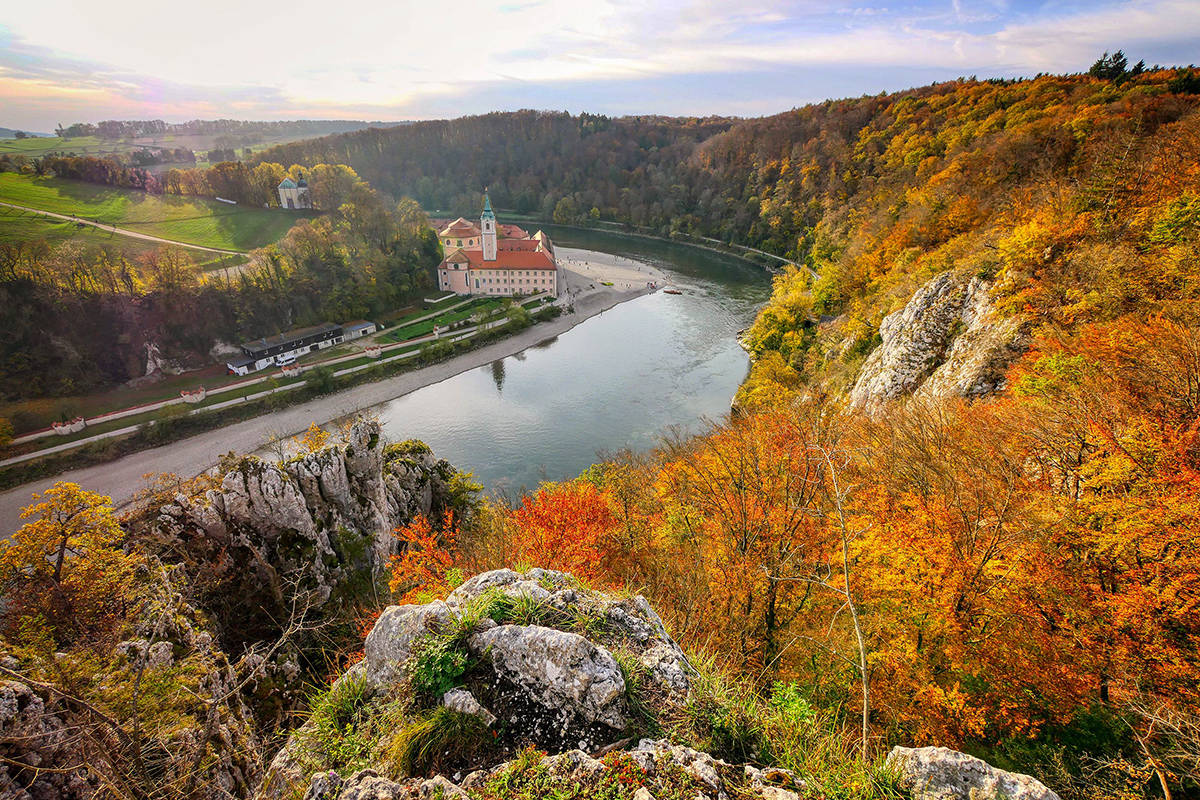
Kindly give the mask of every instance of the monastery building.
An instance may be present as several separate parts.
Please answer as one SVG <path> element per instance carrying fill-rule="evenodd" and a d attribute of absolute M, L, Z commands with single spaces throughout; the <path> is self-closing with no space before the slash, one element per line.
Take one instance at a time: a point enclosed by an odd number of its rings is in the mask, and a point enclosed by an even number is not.
<path fill-rule="evenodd" d="M 557 297 L 559 278 L 553 244 L 547 235 L 540 230 L 531 236 L 524 230 L 514 225 L 498 225 L 486 192 L 479 226 L 460 217 L 438 233 L 445 255 L 438 269 L 438 288 L 464 295 L 529 295 L 546 291 Z"/>

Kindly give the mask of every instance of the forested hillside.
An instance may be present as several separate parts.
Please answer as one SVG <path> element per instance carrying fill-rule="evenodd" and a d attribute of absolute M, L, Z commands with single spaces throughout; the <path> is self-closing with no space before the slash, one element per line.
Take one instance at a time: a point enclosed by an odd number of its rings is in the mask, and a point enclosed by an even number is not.
<path fill-rule="evenodd" d="M 345 162 L 386 191 L 414 196 L 426 207 L 470 212 L 479 188 L 486 184 L 498 206 L 540 213 L 563 223 L 594 217 L 670 233 L 698 233 L 792 257 L 811 268 L 780 278 L 774 300 L 747 339 L 760 363 L 742 399 L 752 398 L 762 380 L 766 394 L 793 389 L 820 372 L 845 386 L 877 341 L 879 322 L 932 276 L 951 268 L 994 282 L 993 298 L 1004 314 L 1028 309 L 1040 319 L 1070 325 L 1114 316 L 1147 303 L 1183 308 L 1193 299 L 1185 268 L 1197 225 L 1196 165 L 1200 138 L 1200 77 L 1191 70 L 1105 73 L 1099 75 L 1046 76 L 1024 81 L 958 81 L 894 94 L 828 102 L 753 121 L 581 116 L 530 111 L 415 124 L 398 130 L 370 130 L 285 145 L 263 154 L 263 161 L 306 164 Z"/>
<path fill-rule="evenodd" d="M 572 570 L 605 584 L 643 587 L 685 642 L 706 644 L 741 677 L 762 687 L 795 681 L 814 712 L 846 725 L 863 706 L 875 741 L 957 744 L 1033 771 L 1070 798 L 1120 798 L 1196 791 L 1200 723 L 1195 715 L 1200 664 L 1198 510 L 1200 378 L 1200 80 L 1188 69 L 943 84 L 897 94 L 832 102 L 752 121 L 609 119 L 522 112 L 342 136 L 280 148 L 272 161 L 346 160 L 387 187 L 444 207 L 486 182 L 498 204 L 574 219 L 589 215 L 656 229 L 704 233 L 794 257 L 806 267 L 777 276 L 773 298 L 744 338 L 757 360 L 739 398 L 744 414 L 700 437 L 680 440 L 647 457 L 628 454 L 452 537 L 440 563 L 472 568 L 521 561 Z M 869 358 L 941 306 L 916 302 L 939 292 L 959 304 L 937 340 L 897 357 L 924 377 L 971 324 L 1011 333 L 990 389 L 970 403 L 947 393 L 904 404 L 875 396 L 866 413 L 845 401 Z"/>

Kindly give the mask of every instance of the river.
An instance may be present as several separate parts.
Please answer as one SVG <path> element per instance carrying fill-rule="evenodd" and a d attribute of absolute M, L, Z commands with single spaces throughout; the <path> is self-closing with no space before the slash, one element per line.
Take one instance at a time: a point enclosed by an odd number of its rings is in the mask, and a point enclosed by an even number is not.
<path fill-rule="evenodd" d="M 555 244 L 616 254 L 652 264 L 669 273 L 672 284 L 684 294 L 654 293 L 623 303 L 547 342 L 374 407 L 389 439 L 421 438 L 440 457 L 473 474 L 487 489 L 513 495 L 540 482 L 574 477 L 608 451 L 651 448 L 673 426 L 697 430 L 704 420 L 724 417 L 749 364 L 735 334 L 749 325 L 771 291 L 768 273 L 743 261 L 711 251 L 654 240 L 546 226 Z"/>

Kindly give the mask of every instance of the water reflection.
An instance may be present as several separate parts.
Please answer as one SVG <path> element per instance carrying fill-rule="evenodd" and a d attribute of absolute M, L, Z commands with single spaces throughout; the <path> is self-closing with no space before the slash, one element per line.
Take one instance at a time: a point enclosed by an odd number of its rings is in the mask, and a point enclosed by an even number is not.
<path fill-rule="evenodd" d="M 505 359 L 498 359 L 490 364 L 489 368 L 498 393 L 502 392 L 505 378 Z"/>
<path fill-rule="evenodd" d="M 734 340 L 737 331 L 747 326 L 770 291 L 767 275 L 734 259 L 681 246 L 610 236 L 550 231 L 560 245 L 602 250 L 650 261 L 672 272 L 671 281 L 685 291 L 682 295 L 655 294 L 624 303 L 555 338 L 527 350 L 386 403 L 376 409 L 391 439 L 421 438 L 441 457 L 471 472 L 487 487 L 513 494 L 544 481 L 573 477 L 596 460 L 598 451 L 652 447 L 661 433 L 674 424 L 696 429 L 703 418 L 721 418 L 747 369 L 747 357 Z"/>

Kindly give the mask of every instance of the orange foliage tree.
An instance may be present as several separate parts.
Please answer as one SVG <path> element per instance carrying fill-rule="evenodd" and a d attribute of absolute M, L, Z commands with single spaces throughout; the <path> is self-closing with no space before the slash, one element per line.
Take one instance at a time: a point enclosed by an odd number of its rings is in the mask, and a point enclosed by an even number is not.
<path fill-rule="evenodd" d="M 400 542 L 401 551 L 389 560 L 391 575 L 389 587 L 400 603 L 419 602 L 438 596 L 444 596 L 452 587 L 453 578 L 452 570 L 456 564 L 458 531 L 453 512 L 447 509 L 439 529 L 435 528 L 427 516 L 419 514 L 406 526 L 396 529 L 394 535 Z"/>
<path fill-rule="evenodd" d="M 103 635 L 121 620 L 131 599 L 136 558 L 122 550 L 124 535 L 115 517 L 110 497 L 90 492 L 71 482 L 59 482 L 41 495 L 33 495 L 34 503 L 22 510 L 22 518 L 28 520 L 9 540 L 0 545 L 0 579 L 4 583 L 7 606 L 5 616 L 12 620 L 39 617 L 55 634 L 91 638 Z"/>
<path fill-rule="evenodd" d="M 524 498 L 521 505 L 511 513 L 516 532 L 512 542 L 512 561 L 516 564 L 525 564 L 570 572 L 583 580 L 595 580 L 610 575 L 621 552 L 616 538 L 620 525 L 613 511 L 610 496 L 587 481 L 576 481 L 545 485 L 532 495 Z"/>

